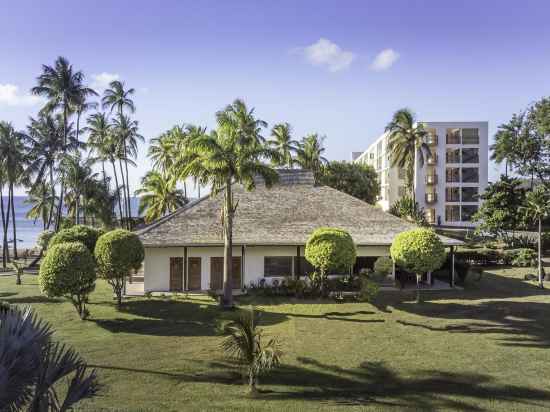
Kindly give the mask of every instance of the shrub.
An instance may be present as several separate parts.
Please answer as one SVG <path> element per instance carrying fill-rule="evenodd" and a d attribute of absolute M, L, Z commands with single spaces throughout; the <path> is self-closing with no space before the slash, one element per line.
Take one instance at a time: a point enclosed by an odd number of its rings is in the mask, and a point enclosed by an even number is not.
<path fill-rule="evenodd" d="M 413 200 L 411 196 L 404 196 L 391 205 L 389 211 L 390 214 L 415 223 L 421 226 L 429 226 L 425 216 L 425 212 L 424 208 L 420 207 L 418 203 Z"/>
<path fill-rule="evenodd" d="M 122 294 L 125 278 L 131 270 L 138 271 L 144 258 L 144 248 L 138 236 L 134 233 L 121 229 L 117 229 L 101 235 L 97 242 L 94 253 L 98 268 L 98 275 L 108 281 L 117 297 L 117 304 L 120 306 L 122 299 Z"/>
<path fill-rule="evenodd" d="M 391 258 L 384 256 L 380 256 L 382 257 L 378 257 L 374 264 L 374 272 L 379 275 L 384 277 L 390 275 L 393 271 L 393 262 Z"/>
<path fill-rule="evenodd" d="M 379 291 L 379 287 L 377 283 L 371 280 L 366 276 L 361 276 L 360 278 L 361 288 L 360 286 L 359 298 L 361 301 L 370 302 L 376 297 Z"/>
<path fill-rule="evenodd" d="M 538 255 L 534 250 L 527 248 L 520 249 L 516 249 L 514 254 L 511 260 L 511 264 L 514 266 L 523 267 L 528 267 L 536 265 Z"/>
<path fill-rule="evenodd" d="M 37 239 L 37 246 L 42 250 L 47 250 L 49 243 L 51 239 L 55 234 L 55 231 L 45 230 L 41 232 L 40 233 Z"/>
<path fill-rule="evenodd" d="M 67 229 L 63 229 L 54 235 L 49 242 L 50 247 L 58 243 L 75 242 L 81 242 L 86 246 L 91 253 L 94 253 L 95 246 L 98 239 L 103 233 L 102 229 L 97 229 L 89 226 L 81 225 L 76 225 Z"/>
<path fill-rule="evenodd" d="M 523 249 L 527 248 L 531 249 L 536 250 L 537 246 L 537 242 L 532 236 L 519 234 L 513 237 L 508 238 L 506 244 L 507 247 L 515 249 Z"/>
<path fill-rule="evenodd" d="M 68 298 L 77 310 L 81 319 L 85 319 L 88 314 L 86 307 L 88 300 L 88 295 L 94 290 L 96 277 L 95 264 L 93 257 L 87 248 L 81 242 L 71 242 L 69 243 L 60 243 L 50 247 L 40 267 L 38 280 L 41 291 L 49 297 L 59 297 L 64 296 Z"/>
<path fill-rule="evenodd" d="M 309 263 L 313 265 L 317 270 L 321 288 L 330 270 L 347 270 L 355 264 L 356 256 L 356 248 L 352 238 L 346 231 L 335 228 L 319 228 L 312 233 L 307 241 L 305 251 L 305 257 Z"/>

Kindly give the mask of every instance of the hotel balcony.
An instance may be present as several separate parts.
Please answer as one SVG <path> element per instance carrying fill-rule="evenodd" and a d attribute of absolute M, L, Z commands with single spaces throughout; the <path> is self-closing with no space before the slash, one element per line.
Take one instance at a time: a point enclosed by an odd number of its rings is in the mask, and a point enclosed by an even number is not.
<path fill-rule="evenodd" d="M 431 174 L 427 174 L 425 177 L 425 183 L 428 185 L 433 185 L 437 184 L 437 174 L 433 173 Z"/>
<path fill-rule="evenodd" d="M 429 134 L 426 138 L 426 144 L 428 144 L 430 146 L 436 146 L 438 143 L 438 137 L 437 135 Z"/>
<path fill-rule="evenodd" d="M 435 192 L 429 192 L 425 194 L 425 201 L 427 204 L 431 204 L 437 202 L 437 193 Z"/>
<path fill-rule="evenodd" d="M 427 161 L 426 161 L 428 165 L 436 165 L 437 163 L 437 154 L 434 153 L 428 156 L 427 157 Z"/>

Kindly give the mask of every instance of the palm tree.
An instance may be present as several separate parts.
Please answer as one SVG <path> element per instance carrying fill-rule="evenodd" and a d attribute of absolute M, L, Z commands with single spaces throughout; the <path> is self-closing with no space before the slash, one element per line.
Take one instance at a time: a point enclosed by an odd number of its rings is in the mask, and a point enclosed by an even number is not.
<path fill-rule="evenodd" d="M 227 105 L 225 109 L 217 112 L 216 117 L 219 129 L 228 128 L 232 134 L 236 134 L 236 139 L 239 144 L 247 145 L 254 144 L 260 145 L 265 143 L 265 140 L 261 134 L 262 129 L 267 127 L 267 122 L 256 118 L 254 114 L 254 108 L 249 110 L 244 101 L 240 99 L 236 99 L 232 104 Z"/>
<path fill-rule="evenodd" d="M 136 195 L 142 195 L 140 199 L 139 212 L 141 215 L 145 211 L 145 220 L 147 224 L 169 213 L 174 211 L 187 203 L 184 193 L 175 187 L 175 180 L 167 178 L 166 176 L 156 171 L 149 171 L 142 179 L 142 187 L 135 192 Z"/>
<path fill-rule="evenodd" d="M 80 224 L 80 214 L 82 210 L 83 202 L 85 206 L 86 201 L 85 194 L 87 189 L 98 180 L 98 174 L 92 171 L 92 166 L 95 160 L 91 158 L 83 159 L 79 151 L 75 155 L 67 156 L 63 159 L 62 166 L 64 170 L 64 177 L 67 190 L 66 194 L 68 213 L 69 216 L 74 218 L 74 224 Z"/>
<path fill-rule="evenodd" d="M 101 165 L 104 184 L 107 184 L 107 178 L 105 168 L 105 162 L 109 160 L 109 154 L 107 151 L 109 148 L 109 140 L 111 137 L 112 126 L 109 121 L 105 113 L 96 113 L 87 118 L 87 128 L 89 135 L 87 145 L 90 150 L 90 154 L 93 154 L 95 159 L 101 162 Z"/>
<path fill-rule="evenodd" d="M 45 65 L 42 66 L 42 74 L 37 78 L 38 86 L 32 88 L 31 92 L 36 95 L 45 96 L 48 101 L 42 111 L 44 113 L 50 113 L 58 109 L 61 110 L 63 122 L 63 146 L 65 153 L 67 149 L 68 125 L 68 120 L 74 109 L 88 97 L 98 95 L 93 89 L 84 86 L 84 74 L 80 71 L 74 71 L 73 67 L 65 57 L 58 57 L 53 67 Z M 61 222 L 64 193 L 64 182 L 61 178 L 60 194 L 55 229 L 58 230 Z"/>
<path fill-rule="evenodd" d="M 276 125 L 272 128 L 271 137 L 273 139 L 268 142 L 271 147 L 276 151 L 276 155 L 273 159 L 275 165 L 285 167 L 292 168 L 294 163 L 293 153 L 296 154 L 299 143 L 291 138 L 291 127 L 289 123 L 281 123 Z"/>
<path fill-rule="evenodd" d="M 224 295 L 220 303 L 226 307 L 232 306 L 232 269 L 233 221 L 237 205 L 234 200 L 233 193 L 233 184 L 238 183 L 243 185 L 246 190 L 253 190 L 256 185 L 255 177 L 262 176 L 266 185 L 270 186 L 278 177 L 274 169 L 261 161 L 272 157 L 273 151 L 260 142 L 257 128 L 246 126 L 252 124 L 259 124 L 256 120 L 241 116 L 242 104 L 237 100 L 234 105 L 226 107 L 226 113 L 218 113 L 218 130 L 209 134 L 203 133 L 194 137 L 188 147 L 184 165 L 179 176 L 192 176 L 196 178 L 199 184 L 211 184 L 212 194 L 217 194 L 223 191 L 223 207 L 222 211 L 224 243 Z M 251 118 L 253 111 L 246 111 Z M 235 107 L 241 108 L 236 112 Z"/>
<path fill-rule="evenodd" d="M 88 366 L 78 353 L 62 344 L 53 342 L 51 338 L 53 331 L 49 324 L 39 319 L 30 308 L 18 308 L 11 306 L 0 311 L 0 346 L 4 352 L 0 360 L 0 403 L 2 410 L 15 411 L 23 410 L 36 411 L 67 411 L 72 409 L 76 403 L 83 399 L 93 397 L 98 391 L 97 377 L 95 370 L 89 371 Z M 65 381 L 66 387 L 59 386 Z"/>
<path fill-rule="evenodd" d="M 524 125 L 525 116 L 523 112 L 518 115 L 514 114 L 510 122 L 500 125 L 496 134 L 495 135 L 495 143 L 490 146 L 492 153 L 490 158 L 498 164 L 505 162 L 505 176 L 508 177 L 509 165 L 514 157 L 514 150 Z"/>
<path fill-rule="evenodd" d="M 135 106 L 131 97 L 135 92 L 134 88 L 125 89 L 125 83 L 120 81 L 116 80 L 111 82 L 108 89 L 104 93 L 102 100 L 103 109 L 109 108 L 111 112 L 115 109 L 117 109 L 119 122 L 123 122 L 124 108 L 128 109 L 130 113 L 135 113 Z M 131 211 L 130 194 L 128 175 L 128 169 L 127 160 L 126 161 L 126 179 L 122 173 L 122 183 L 125 189 L 124 196 L 126 200 L 127 217 L 131 220 L 132 215 Z M 121 143 L 123 151 L 123 159 L 129 159 L 127 151 L 127 142 L 124 140 L 126 136 L 121 134 L 122 139 Z"/>
<path fill-rule="evenodd" d="M 538 226 L 538 270 L 539 286 L 543 288 L 542 250 L 542 220 L 550 216 L 550 194 L 544 186 L 537 186 L 531 191 L 527 193 L 525 200 L 525 204 L 522 209 L 527 217 L 537 222 Z"/>
<path fill-rule="evenodd" d="M 7 235 L 7 231 L 9 224 L 9 207 L 7 213 L 5 212 L 3 191 L 7 180 L 7 175 L 6 170 L 2 167 L 0 167 L 0 206 L 2 221 L 2 265 L 4 270 L 6 269 L 9 258 L 9 252 Z M 0 166 L 2 163 L 2 159 L 0 159 Z"/>
<path fill-rule="evenodd" d="M 304 137 L 299 144 L 297 150 L 296 163 L 303 169 L 311 170 L 316 176 L 320 172 L 322 165 L 329 161 L 322 155 L 326 149 L 322 146 L 326 137 L 321 137 L 315 133 Z"/>
<path fill-rule="evenodd" d="M 43 223 L 43 230 L 48 230 L 53 210 L 55 206 L 56 198 L 51 197 L 56 195 L 51 189 L 47 183 L 42 183 L 35 186 L 28 193 L 28 197 L 24 202 L 32 206 L 26 214 L 26 219 L 33 219 L 36 224 L 36 220 L 41 219 Z"/>
<path fill-rule="evenodd" d="M 423 167 L 426 156 L 430 156 L 431 152 L 429 147 L 425 140 L 428 134 L 423 125 L 416 122 L 414 114 L 408 109 L 401 109 L 394 113 L 392 120 L 386 127 L 386 132 L 388 132 L 388 141 L 387 146 L 390 153 L 390 161 L 393 167 L 397 166 L 406 170 L 407 186 L 414 201 L 415 199 L 415 190 L 414 185 L 416 170 L 416 161 L 417 157 L 421 167 Z"/>
<path fill-rule="evenodd" d="M 237 360 L 246 370 L 248 377 L 249 394 L 254 395 L 258 392 L 256 386 L 258 376 L 280 365 L 282 355 L 282 351 L 278 340 L 274 338 L 269 339 L 266 344 L 262 339 L 263 335 L 262 329 L 257 328 L 257 320 L 254 313 L 254 308 L 248 310 L 243 310 L 238 318 L 226 325 L 225 331 L 228 335 L 222 343 L 222 348 L 227 356 Z"/>

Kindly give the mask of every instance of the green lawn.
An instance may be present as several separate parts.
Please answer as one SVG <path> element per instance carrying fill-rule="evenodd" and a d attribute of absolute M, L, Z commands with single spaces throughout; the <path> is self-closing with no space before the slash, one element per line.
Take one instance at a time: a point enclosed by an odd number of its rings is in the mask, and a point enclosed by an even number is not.
<path fill-rule="evenodd" d="M 223 356 L 219 348 L 221 337 L 216 334 L 217 320 L 228 315 L 220 312 L 209 298 L 132 298 L 127 300 L 122 311 L 116 312 L 107 284 L 100 282 L 90 304 L 91 320 L 80 321 L 73 307 L 63 300 L 55 301 L 40 296 L 35 276 L 24 276 L 22 286 L 16 286 L 13 276 L 0 276 L 0 298 L 15 304 L 30 304 L 56 328 L 56 337 L 74 346 L 98 372 L 102 389 L 99 397 L 81 404 L 83 410 L 115 408 L 119 410 L 229 410 L 243 408 L 258 410 L 426 410 L 435 409 L 486 410 L 540 410 L 550 408 L 550 294 L 521 279 L 526 270 L 501 269 L 487 271 L 479 283 L 471 282 L 465 291 L 440 292 L 425 296 L 426 303 L 414 304 L 414 296 L 391 292 L 381 295 L 376 304 L 309 301 L 292 301 L 277 299 L 257 301 L 266 333 L 280 336 L 285 352 L 283 368 L 260 380 L 261 398 L 250 399 L 244 395 L 240 375 Z M 251 303 L 248 297 L 239 304 Z"/>

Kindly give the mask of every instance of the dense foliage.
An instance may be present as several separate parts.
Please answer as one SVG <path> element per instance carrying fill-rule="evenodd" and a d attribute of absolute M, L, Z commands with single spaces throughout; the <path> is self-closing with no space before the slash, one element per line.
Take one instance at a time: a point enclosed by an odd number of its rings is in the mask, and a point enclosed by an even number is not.
<path fill-rule="evenodd" d="M 428 226 L 428 223 L 426 219 L 424 208 L 420 207 L 418 203 L 411 197 L 405 196 L 396 201 L 390 206 L 389 213 L 393 215 L 401 218 L 415 223 L 421 226 Z"/>
<path fill-rule="evenodd" d="M 103 230 L 83 225 L 75 225 L 67 229 L 63 229 L 56 233 L 50 240 L 47 247 L 51 247 L 60 243 L 75 242 L 80 242 L 84 244 L 92 254 L 94 252 L 95 246 L 98 239 L 104 232 Z"/>
<path fill-rule="evenodd" d="M 117 302 L 119 306 L 122 301 L 122 293 L 126 276 L 128 276 L 131 270 L 138 271 L 144 259 L 144 249 L 140 239 L 135 233 L 122 229 L 116 229 L 102 235 L 98 240 L 95 249 L 94 254 L 97 264 L 99 276 L 107 280 L 117 297 Z"/>
<path fill-rule="evenodd" d="M 50 246 L 46 255 L 41 263 L 38 280 L 41 291 L 49 297 L 64 297 L 68 298 L 78 311 L 79 315 L 84 320 L 88 314 L 86 307 L 88 300 L 88 295 L 94 290 L 96 277 L 95 264 L 93 257 L 89 250 L 81 242 L 73 242 L 69 243 L 60 243 Z"/>
<path fill-rule="evenodd" d="M 316 179 L 317 183 L 328 186 L 348 194 L 371 204 L 375 203 L 378 195 L 380 194 L 380 186 L 377 175 L 373 167 L 362 163 L 352 163 L 340 161 L 331 161 L 321 167 Z"/>
<path fill-rule="evenodd" d="M 391 256 L 397 265 L 417 274 L 421 274 L 439 269 L 445 261 L 446 255 L 445 249 L 443 244 L 436 233 L 432 230 L 425 228 L 419 228 L 400 233 L 396 236 L 391 246 L 390 251 Z"/>

